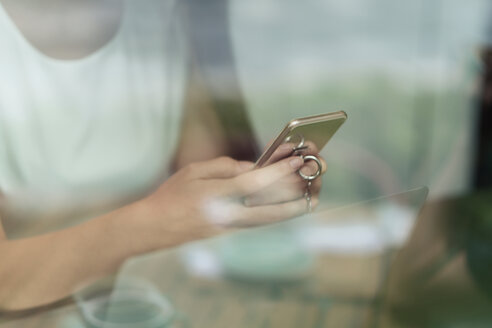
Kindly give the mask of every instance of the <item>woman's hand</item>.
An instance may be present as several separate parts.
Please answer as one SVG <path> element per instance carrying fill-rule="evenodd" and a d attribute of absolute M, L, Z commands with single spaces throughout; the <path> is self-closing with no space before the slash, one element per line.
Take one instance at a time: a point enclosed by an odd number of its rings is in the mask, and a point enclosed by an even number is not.
<path fill-rule="evenodd" d="M 255 206 L 279 203 L 291 201 L 304 197 L 308 187 L 308 181 L 304 180 L 297 172 L 293 173 L 278 180 L 262 190 L 246 197 L 244 203 L 249 206 Z M 314 143 L 308 141 L 304 144 L 308 147 L 301 152 L 302 155 L 315 155 L 320 161 L 322 166 L 320 176 L 313 180 L 308 188 L 311 195 L 312 209 L 318 203 L 319 193 L 321 189 L 322 181 L 321 176 L 326 170 L 326 164 L 323 158 L 319 155 L 317 147 Z M 270 165 L 282 159 L 291 155 L 296 144 L 290 143 L 285 143 L 278 147 L 267 162 L 266 165 Z M 309 160 L 299 169 L 306 175 L 313 175 L 318 169 L 316 162 Z"/>
<path fill-rule="evenodd" d="M 265 204 L 257 206 L 246 206 L 243 201 L 245 197 L 269 188 L 280 181 L 292 179 L 297 175 L 296 171 L 303 165 L 303 160 L 297 156 L 283 159 L 266 167 L 252 170 L 253 163 L 236 161 L 230 158 L 223 157 L 208 161 L 194 163 L 180 170 L 159 187 L 155 192 L 141 201 L 145 206 L 145 216 L 144 220 L 151 221 L 149 226 L 161 231 L 167 235 L 172 235 L 178 239 L 173 242 L 178 243 L 203 238 L 214 235 L 230 227 L 240 227 L 260 225 L 276 222 L 303 214 L 307 208 L 305 199 L 297 197 L 274 204 Z"/>
<path fill-rule="evenodd" d="M 7 241 L 0 224 L 0 282 L 0 310 L 18 310 L 53 302 L 67 296 L 82 285 L 116 271 L 129 257 L 215 235 L 230 228 L 273 223 L 303 214 L 306 210 L 306 200 L 302 198 L 277 204 L 262 205 L 250 207 L 243 204 L 244 197 L 267 189 L 278 182 L 295 175 L 297 170 L 304 164 L 299 157 L 285 158 L 264 168 L 252 170 L 253 164 L 248 162 L 239 162 L 226 157 L 192 164 L 177 172 L 149 196 L 73 227 L 37 236 Z"/>

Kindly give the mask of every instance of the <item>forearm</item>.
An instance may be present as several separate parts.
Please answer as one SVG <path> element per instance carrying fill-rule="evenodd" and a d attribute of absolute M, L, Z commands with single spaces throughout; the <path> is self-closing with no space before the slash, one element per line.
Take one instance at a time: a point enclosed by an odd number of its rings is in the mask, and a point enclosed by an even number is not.
<path fill-rule="evenodd" d="M 158 236 L 156 231 L 148 226 L 145 221 L 146 209 L 140 201 L 96 218 L 74 227 L 30 238 L 8 241 L 0 241 L 0 307 L 5 310 L 17 310 L 50 303 L 65 297 L 81 286 L 116 271 L 126 258 L 162 247 L 180 243 L 179 237 L 162 235 Z"/>

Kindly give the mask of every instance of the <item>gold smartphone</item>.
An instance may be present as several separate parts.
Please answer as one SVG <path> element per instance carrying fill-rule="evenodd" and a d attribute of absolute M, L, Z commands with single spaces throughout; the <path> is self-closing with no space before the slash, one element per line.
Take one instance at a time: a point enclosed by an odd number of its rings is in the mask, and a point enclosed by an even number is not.
<path fill-rule="evenodd" d="M 343 111 L 339 111 L 337 112 L 329 113 L 318 115 L 294 119 L 290 121 L 275 139 L 272 144 L 268 147 L 255 163 L 255 167 L 262 167 L 269 162 L 268 161 L 278 147 L 285 142 L 290 142 L 302 145 L 307 142 L 313 142 L 319 151 L 323 148 L 340 127 L 347 120 L 347 114 Z"/>

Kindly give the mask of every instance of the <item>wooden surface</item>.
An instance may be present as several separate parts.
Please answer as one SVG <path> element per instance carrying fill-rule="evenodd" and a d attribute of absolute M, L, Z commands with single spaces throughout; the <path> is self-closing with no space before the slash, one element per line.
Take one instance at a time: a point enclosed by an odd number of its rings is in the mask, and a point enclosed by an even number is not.
<path fill-rule="evenodd" d="M 318 258 L 311 274 L 302 281 L 287 284 L 240 282 L 221 277 L 213 279 L 196 277 L 188 272 L 180 259 L 177 251 L 155 253 L 131 260 L 125 266 L 119 276 L 120 278 L 129 277 L 144 279 L 157 286 L 161 293 L 170 299 L 177 310 L 186 317 L 191 327 L 264 328 L 277 327 L 281 328 L 362 327 L 370 327 L 374 325 L 378 293 L 381 287 L 381 277 L 384 269 L 380 256 L 360 256 L 346 257 L 330 255 L 323 255 Z M 82 320 L 76 305 L 72 304 L 28 317 L 1 323 L 1 328 L 24 327 L 67 327 L 74 328 L 81 327 Z"/>
<path fill-rule="evenodd" d="M 306 276 L 298 281 L 288 283 L 272 282 L 251 282 L 235 280 L 222 276 L 209 278 L 198 276 L 188 269 L 182 260 L 182 249 L 155 252 L 131 259 L 121 268 L 117 279 L 135 278 L 147 281 L 156 286 L 160 293 L 169 299 L 180 314 L 185 317 L 190 327 L 217 328 L 278 328 L 373 327 L 380 326 L 382 322 L 379 314 L 381 302 L 380 296 L 384 289 L 389 265 L 388 254 L 378 255 L 338 255 L 328 252 L 315 254 L 313 264 Z M 5 322 L 0 321 L 0 328 L 21 327 L 25 328 L 46 327 L 79 328 L 84 327 L 82 318 L 75 304 L 65 306 L 22 318 Z M 336 218 L 344 217 L 337 213 Z M 326 220 L 331 220 L 327 215 Z"/>

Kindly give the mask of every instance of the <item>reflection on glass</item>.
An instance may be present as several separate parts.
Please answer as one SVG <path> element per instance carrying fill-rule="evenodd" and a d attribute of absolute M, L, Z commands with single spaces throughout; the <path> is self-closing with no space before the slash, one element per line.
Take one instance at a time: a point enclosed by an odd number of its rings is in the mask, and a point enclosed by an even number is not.
<path fill-rule="evenodd" d="M 123 280 L 119 280 L 114 286 L 110 280 L 103 280 L 76 294 L 77 303 L 84 320 L 90 327 L 99 328 L 153 328 L 176 327 L 175 323 L 177 322 L 178 318 L 177 314 L 169 300 L 160 293 L 157 287 L 146 281 L 137 279 L 126 278 Z"/>

